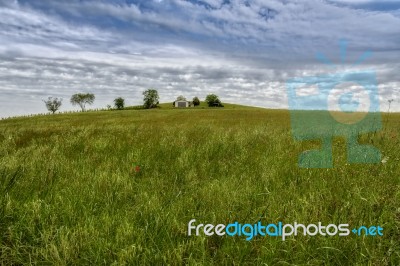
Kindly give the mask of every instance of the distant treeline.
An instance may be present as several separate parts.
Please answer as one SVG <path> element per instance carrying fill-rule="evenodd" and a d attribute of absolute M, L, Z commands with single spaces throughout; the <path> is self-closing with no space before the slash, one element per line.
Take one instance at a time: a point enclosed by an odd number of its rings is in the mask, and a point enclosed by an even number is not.
<path fill-rule="evenodd" d="M 74 111 L 59 111 L 62 105 L 62 98 L 52 97 L 48 97 L 48 99 L 43 101 L 49 113 L 40 113 L 34 114 L 13 116 L 0 118 L 0 120 L 12 119 L 16 118 L 33 117 L 54 114 L 58 111 L 58 113 L 63 114 L 67 114 L 90 111 L 99 111 L 122 110 L 135 110 L 155 108 L 159 107 L 159 95 L 157 90 L 153 89 L 148 89 L 143 92 L 143 105 L 125 107 L 125 99 L 121 97 L 114 99 L 114 106 L 109 105 L 108 104 L 106 108 L 86 109 L 86 105 L 92 105 L 96 98 L 94 94 L 90 93 L 79 93 L 72 95 L 70 99 L 70 103 L 74 106 L 79 106 L 81 109 L 81 111 L 76 110 Z M 214 94 L 210 94 L 206 97 L 205 101 L 209 107 L 224 107 L 218 96 Z M 177 97 L 176 101 L 186 101 L 189 103 L 189 106 L 200 106 L 200 101 L 197 96 L 193 98 L 193 101 L 187 101 L 185 97 L 181 95 Z M 175 100 L 173 104 L 175 107 Z"/>

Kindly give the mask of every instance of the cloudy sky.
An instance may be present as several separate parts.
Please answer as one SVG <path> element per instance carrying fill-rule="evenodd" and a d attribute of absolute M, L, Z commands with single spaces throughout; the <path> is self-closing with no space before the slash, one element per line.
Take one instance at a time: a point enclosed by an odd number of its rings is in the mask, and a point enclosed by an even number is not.
<path fill-rule="evenodd" d="M 292 78 L 353 71 L 372 71 L 376 72 L 382 111 L 388 109 L 388 99 L 393 99 L 392 110 L 400 110 L 400 0 L 293 0 L 102 0 L 71 0 L 67 1 L 47 0 L 0 0 L 0 117 L 24 114 L 46 112 L 43 100 L 50 96 L 64 98 L 62 110 L 75 110 L 68 101 L 71 95 L 78 92 L 93 92 L 97 97 L 93 107 L 103 108 L 117 97 L 125 97 L 128 105 L 141 104 L 143 91 L 147 88 L 157 88 L 162 102 L 172 102 L 180 93 L 190 99 L 196 96 L 203 100 L 208 93 L 219 94 L 221 101 L 272 108 L 288 108 L 286 82 Z M 363 57 L 368 50 L 371 56 Z M 362 64 L 354 64 L 363 58 Z M 344 53 L 344 42 L 348 43 Z"/>

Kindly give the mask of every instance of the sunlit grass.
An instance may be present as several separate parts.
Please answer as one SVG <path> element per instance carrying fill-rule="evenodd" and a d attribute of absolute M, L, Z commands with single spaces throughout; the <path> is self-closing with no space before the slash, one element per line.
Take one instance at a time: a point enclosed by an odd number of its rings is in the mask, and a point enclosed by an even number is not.
<path fill-rule="evenodd" d="M 363 142 L 376 145 L 388 159 L 385 164 L 349 165 L 346 161 L 346 142 L 339 137 L 334 140 L 334 169 L 301 169 L 297 167 L 297 156 L 302 151 L 318 147 L 318 141 L 295 142 L 291 135 L 288 111 L 276 111 L 225 105 L 226 109 L 172 109 L 165 107 L 155 110 L 136 110 L 66 114 L 6 120 L 0 122 L 0 167 L 1 181 L 0 214 L 0 264 L 110 265 L 204 264 L 231 265 L 256 264 L 367 265 L 398 265 L 400 261 L 400 185 L 399 146 L 400 114 L 384 115 L 385 127 L 383 132 L 360 137 Z M 244 223 L 262 222 L 311 223 L 347 223 L 359 225 L 381 225 L 384 229 L 384 237 L 290 237 L 285 242 L 277 238 L 256 238 L 249 242 L 239 237 L 187 237 L 187 223 L 194 218 L 200 222 L 217 224 L 238 221 Z M 140 172 L 131 171 L 135 165 L 140 165 Z"/>

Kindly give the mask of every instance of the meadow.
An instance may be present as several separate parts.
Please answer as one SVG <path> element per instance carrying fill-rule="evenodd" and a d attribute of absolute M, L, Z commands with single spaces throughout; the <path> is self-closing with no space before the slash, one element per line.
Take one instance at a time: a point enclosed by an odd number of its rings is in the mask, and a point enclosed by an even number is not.
<path fill-rule="evenodd" d="M 224 108 L 171 109 L 167 104 L 158 109 L 142 110 L 105 111 L 17 118 L 0 121 L 0 265 L 7 265 L 239 265 L 400 265 L 400 114 L 383 114 L 383 131 L 363 137 L 363 141 L 374 145 L 381 150 L 386 163 L 372 164 L 348 164 L 346 160 L 346 141 L 339 137 L 333 141 L 334 168 L 324 169 L 299 168 L 297 162 L 299 153 L 319 146 L 317 141 L 297 142 L 291 136 L 289 111 L 254 108 L 226 104 Z M 382 237 L 361 236 L 305 236 L 289 237 L 284 241 L 277 237 L 257 237 L 247 242 L 244 237 L 188 236 L 187 225 L 192 218 L 199 223 L 262 222 L 309 223 L 369 225 L 380 225 L 385 229 Z"/>

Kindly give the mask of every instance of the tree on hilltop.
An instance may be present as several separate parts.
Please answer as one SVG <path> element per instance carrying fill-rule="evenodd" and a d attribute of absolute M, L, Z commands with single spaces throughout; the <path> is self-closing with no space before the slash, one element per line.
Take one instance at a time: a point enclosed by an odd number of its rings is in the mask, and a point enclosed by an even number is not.
<path fill-rule="evenodd" d="M 119 97 L 114 100 L 114 105 L 116 109 L 120 110 L 124 109 L 125 104 L 125 100 L 121 97 Z"/>
<path fill-rule="evenodd" d="M 199 106 L 200 105 L 200 101 L 198 97 L 194 97 L 193 100 L 193 105 L 195 106 Z"/>
<path fill-rule="evenodd" d="M 143 107 L 146 109 L 154 108 L 158 106 L 159 102 L 159 98 L 158 91 L 154 89 L 149 89 L 143 92 L 144 99 L 143 100 L 144 102 Z"/>
<path fill-rule="evenodd" d="M 89 105 L 93 104 L 95 99 L 95 95 L 90 93 L 86 93 L 86 94 L 83 93 L 73 94 L 70 100 L 71 104 L 75 106 L 75 105 L 79 105 L 83 113 L 86 109 L 86 104 L 90 104 Z"/>
<path fill-rule="evenodd" d="M 181 95 L 177 97 L 176 101 L 186 101 L 186 98 L 183 96 Z"/>
<path fill-rule="evenodd" d="M 48 97 L 48 99 L 43 101 L 45 104 L 47 109 L 53 114 L 61 107 L 62 103 L 62 99 L 55 98 L 51 97 Z"/>
<path fill-rule="evenodd" d="M 206 101 L 207 103 L 209 107 L 223 107 L 223 106 L 218 96 L 214 94 L 211 94 L 207 95 L 205 102 Z"/>

